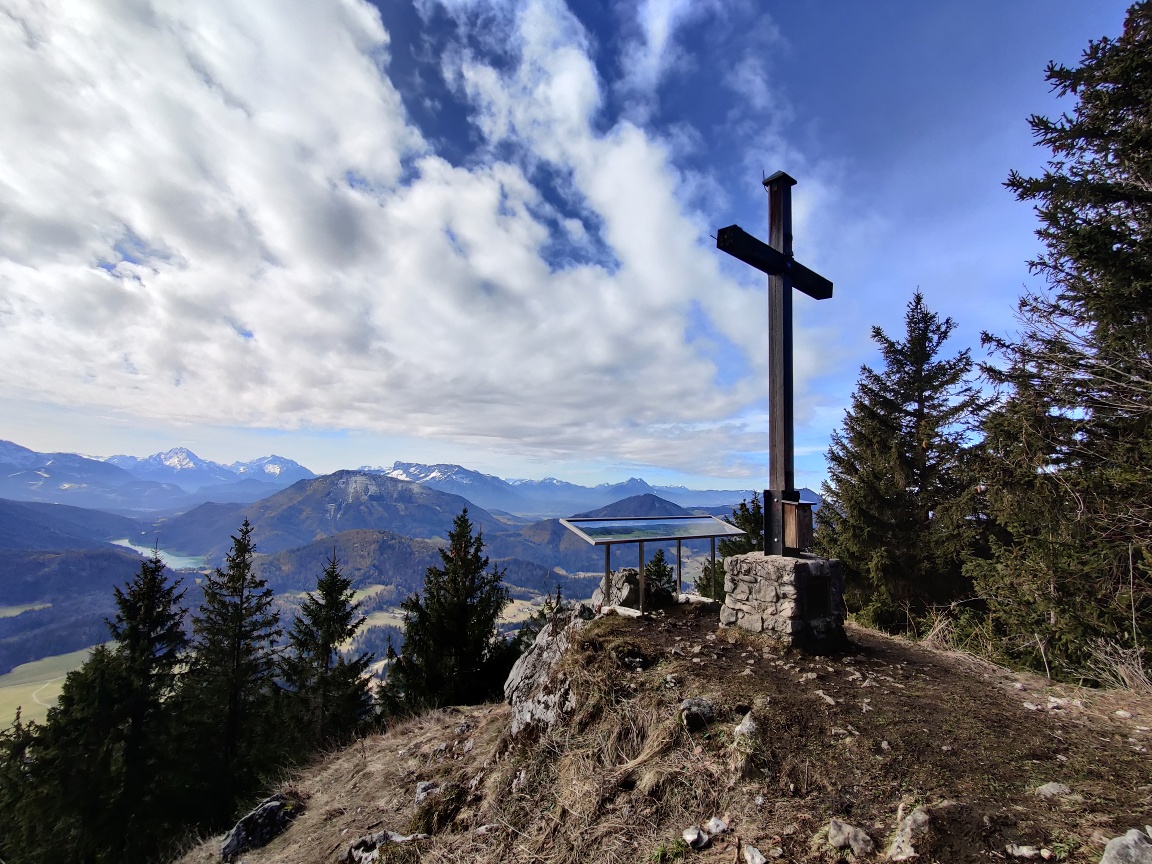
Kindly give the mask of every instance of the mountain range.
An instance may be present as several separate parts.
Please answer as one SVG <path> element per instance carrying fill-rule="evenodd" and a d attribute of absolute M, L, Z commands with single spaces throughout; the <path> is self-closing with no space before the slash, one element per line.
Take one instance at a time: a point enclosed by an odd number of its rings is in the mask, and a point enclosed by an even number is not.
<path fill-rule="evenodd" d="M 183 447 L 145 458 L 122 456 L 99 459 L 68 453 L 41 453 L 0 440 L 0 675 L 16 664 L 93 645 L 107 637 L 104 620 L 113 613 L 112 587 L 124 584 L 139 567 L 140 555 L 123 547 L 123 542 L 192 557 L 207 567 L 220 566 L 243 519 L 250 520 L 258 553 L 254 565 L 286 604 L 296 592 L 311 588 L 329 555 L 336 554 L 357 588 L 371 588 L 382 610 L 421 587 L 426 569 L 436 563 L 454 519 L 464 508 L 484 539 L 485 553 L 502 570 L 512 596 L 528 599 L 561 587 L 566 597 L 588 597 L 596 577 L 604 565 L 603 553 L 566 529 L 556 517 L 577 513 L 596 516 L 667 516 L 707 512 L 724 516 L 751 493 L 652 486 L 639 479 L 587 488 L 557 480 L 506 480 L 457 466 L 397 462 L 390 468 L 342 471 L 319 477 L 293 461 L 274 456 L 228 465 L 203 460 Z M 183 573 L 190 607 L 199 602 L 198 578 Z M 615 549 L 612 566 L 632 565 L 631 556 Z M 702 551 L 685 543 L 688 556 Z"/>
<path fill-rule="evenodd" d="M 176 448 L 144 458 L 120 455 L 99 459 L 72 453 L 43 453 L 6 441 L 0 441 L 0 498 L 70 505 L 127 514 L 178 512 L 208 501 L 247 503 L 257 501 L 301 479 L 313 478 L 315 474 L 292 460 L 273 455 L 227 466 L 200 458 L 186 448 Z"/>
<path fill-rule="evenodd" d="M 40 452 L 6 441 L 0 441 L 0 498 L 66 504 L 128 514 L 172 514 L 186 511 L 206 502 L 246 504 L 258 501 L 299 481 L 313 479 L 318 475 L 291 459 L 273 455 L 227 465 L 203 459 L 183 446 L 145 457 L 117 455 L 102 459 L 77 454 Z M 425 464 L 397 461 L 390 468 L 362 466 L 357 471 L 409 482 L 459 496 L 488 511 L 534 519 L 562 516 L 593 510 L 628 497 L 652 494 L 685 508 L 731 508 L 752 494 L 751 490 L 692 490 L 682 486 L 654 486 L 639 478 L 587 487 L 551 478 L 541 480 L 505 479 L 452 464 Z"/>
<path fill-rule="evenodd" d="M 396 461 L 391 468 L 362 466 L 359 470 L 417 483 L 465 497 L 486 509 L 519 515 L 541 517 L 564 516 L 605 506 L 625 498 L 649 494 L 658 496 L 679 506 L 694 508 L 723 506 L 730 509 L 753 493 L 749 490 L 692 490 L 682 486 L 653 486 L 638 477 L 623 482 L 586 487 L 551 478 L 540 480 L 514 479 L 508 480 L 451 464 L 428 465 Z"/>

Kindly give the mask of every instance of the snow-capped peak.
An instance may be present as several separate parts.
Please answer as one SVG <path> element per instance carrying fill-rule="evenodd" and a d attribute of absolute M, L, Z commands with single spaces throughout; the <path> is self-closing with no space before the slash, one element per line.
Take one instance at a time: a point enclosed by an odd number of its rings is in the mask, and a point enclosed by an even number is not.
<path fill-rule="evenodd" d="M 174 470 L 186 470 L 206 466 L 206 462 L 185 447 L 177 447 L 164 453 L 156 454 L 153 458 L 162 464 Z"/>

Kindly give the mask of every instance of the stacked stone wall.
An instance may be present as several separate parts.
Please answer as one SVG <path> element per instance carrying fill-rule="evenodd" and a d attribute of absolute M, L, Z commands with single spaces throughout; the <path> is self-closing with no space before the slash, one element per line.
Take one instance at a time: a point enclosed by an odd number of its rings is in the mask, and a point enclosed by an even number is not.
<path fill-rule="evenodd" d="M 773 636 L 793 644 L 804 642 L 842 642 L 845 638 L 843 628 L 844 615 L 842 566 L 838 560 L 806 556 L 798 558 L 751 553 L 746 555 L 731 556 L 725 560 L 725 599 L 720 618 L 722 624 Z"/>

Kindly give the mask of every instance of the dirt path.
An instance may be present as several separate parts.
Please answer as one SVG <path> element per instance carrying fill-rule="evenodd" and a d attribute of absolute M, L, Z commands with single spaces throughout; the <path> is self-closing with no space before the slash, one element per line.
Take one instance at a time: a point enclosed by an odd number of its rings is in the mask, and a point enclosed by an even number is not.
<path fill-rule="evenodd" d="M 50 679 L 42 683 L 42 685 L 33 692 L 32 699 L 39 705 L 46 708 L 54 707 L 55 700 L 51 703 L 46 703 L 39 698 L 39 694 L 49 685 L 57 681 L 63 680 L 66 676 L 58 676 L 58 677 Z M 39 682 L 29 682 L 34 684 Z"/>

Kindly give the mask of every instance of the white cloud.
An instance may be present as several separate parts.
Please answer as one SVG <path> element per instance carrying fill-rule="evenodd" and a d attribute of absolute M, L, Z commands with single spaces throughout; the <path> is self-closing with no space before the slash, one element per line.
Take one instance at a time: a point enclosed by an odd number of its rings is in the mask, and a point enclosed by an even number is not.
<path fill-rule="evenodd" d="M 635 9 L 637 37 L 626 44 L 621 58 L 622 84 L 626 90 L 642 97 L 652 95 L 672 68 L 687 58 L 676 42 L 676 31 L 705 13 L 714 3 L 697 0 L 640 0 Z"/>
<path fill-rule="evenodd" d="M 736 454 L 760 446 L 739 417 L 764 388 L 763 294 L 722 277 L 708 235 L 714 226 L 684 203 L 701 180 L 676 169 L 669 144 L 629 121 L 595 132 L 604 92 L 579 23 L 559 1 L 528 0 L 493 17 L 485 4 L 452 3 L 453 16 L 511 37 L 516 63 L 500 70 L 461 51 L 448 59 L 489 143 L 515 142 L 524 164 L 490 158 L 468 168 L 451 165 L 432 152 L 405 112 L 385 66 L 389 39 L 374 9 L 360 2 L 196 3 L 72 2 L 66 14 L 31 2 L 0 0 L 0 216 L 0 399 L 43 399 L 175 422 L 367 430 L 469 443 L 540 460 L 592 455 L 716 474 L 744 469 Z M 530 179 L 533 160 L 546 161 L 569 180 L 574 212 L 589 213 L 617 265 L 581 264 L 553 271 L 543 256 L 552 212 Z M 754 374 L 720 389 L 706 346 L 685 343 L 696 303 L 722 335 L 747 353 Z M 672 54 L 671 35 L 687 6 L 646 3 L 647 69 L 656 76 Z M 581 243 L 593 226 L 568 217 L 556 229 Z"/>

